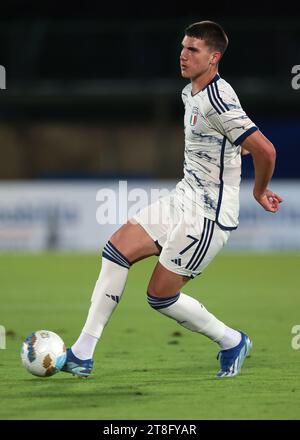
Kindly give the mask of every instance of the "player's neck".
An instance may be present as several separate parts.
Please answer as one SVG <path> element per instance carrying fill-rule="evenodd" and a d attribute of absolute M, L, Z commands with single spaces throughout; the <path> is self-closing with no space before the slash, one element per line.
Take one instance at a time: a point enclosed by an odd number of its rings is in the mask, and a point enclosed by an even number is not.
<path fill-rule="evenodd" d="M 192 86 L 192 94 L 194 95 L 196 94 L 206 87 L 210 82 L 215 77 L 218 72 L 217 68 L 212 71 L 210 71 L 206 72 L 202 75 L 196 78 L 191 80 Z"/>

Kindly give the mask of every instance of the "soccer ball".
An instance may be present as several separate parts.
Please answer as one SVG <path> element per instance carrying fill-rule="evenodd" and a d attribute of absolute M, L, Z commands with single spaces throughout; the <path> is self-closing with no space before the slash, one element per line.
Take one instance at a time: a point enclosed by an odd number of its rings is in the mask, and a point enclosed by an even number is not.
<path fill-rule="evenodd" d="M 66 360 L 66 348 L 64 343 L 60 336 L 51 331 L 45 330 L 40 330 L 34 332 L 26 338 L 22 345 L 21 352 L 21 359 L 23 364 L 27 371 L 36 376 L 44 377 L 45 376 L 52 376 L 61 370 Z"/>

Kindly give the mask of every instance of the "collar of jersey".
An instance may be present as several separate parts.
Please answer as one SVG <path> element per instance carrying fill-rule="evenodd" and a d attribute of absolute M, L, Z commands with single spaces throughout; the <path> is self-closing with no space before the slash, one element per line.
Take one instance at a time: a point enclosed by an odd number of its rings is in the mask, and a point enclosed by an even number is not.
<path fill-rule="evenodd" d="M 214 78 L 202 89 L 198 91 L 198 92 L 193 95 L 192 90 L 191 91 L 191 96 L 194 97 L 198 94 L 203 91 L 211 84 L 219 80 L 220 79 L 220 75 L 218 74 L 216 74 Z"/>

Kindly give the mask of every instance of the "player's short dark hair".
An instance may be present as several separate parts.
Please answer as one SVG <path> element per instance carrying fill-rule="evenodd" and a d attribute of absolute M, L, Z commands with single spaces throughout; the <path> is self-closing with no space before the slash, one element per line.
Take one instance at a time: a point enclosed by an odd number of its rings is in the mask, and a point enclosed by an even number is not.
<path fill-rule="evenodd" d="M 228 46 L 228 38 L 222 27 L 218 24 L 214 22 L 210 21 L 200 21 L 202 22 L 197 22 L 190 25 L 185 29 L 185 35 L 192 37 L 198 38 L 204 40 L 207 46 L 212 49 L 220 52 L 222 57 Z"/>

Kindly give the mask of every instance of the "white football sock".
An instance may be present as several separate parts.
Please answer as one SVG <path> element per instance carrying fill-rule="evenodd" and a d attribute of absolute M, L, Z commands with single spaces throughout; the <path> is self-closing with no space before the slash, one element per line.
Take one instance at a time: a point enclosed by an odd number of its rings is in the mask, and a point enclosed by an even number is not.
<path fill-rule="evenodd" d="M 225 331 L 225 333 L 223 337 L 219 342 L 221 350 L 226 350 L 232 348 L 236 346 L 240 343 L 242 337 L 240 332 L 226 326 Z"/>
<path fill-rule="evenodd" d="M 81 359 L 87 359 L 92 358 L 97 341 L 100 337 L 105 326 L 109 320 L 120 299 L 125 287 L 128 275 L 130 264 L 128 260 L 109 242 L 104 249 L 103 254 L 101 271 L 93 292 L 91 300 L 91 304 L 86 322 L 78 339 L 71 348 L 74 354 Z"/>
<path fill-rule="evenodd" d="M 71 348 L 74 355 L 78 358 L 82 360 L 88 359 L 92 358 L 93 353 L 95 349 L 96 345 L 99 339 L 95 337 L 88 334 L 84 332 L 81 332 L 80 336 Z"/>
<path fill-rule="evenodd" d="M 173 319 L 186 328 L 192 331 L 201 333 L 217 343 L 222 344 L 221 349 L 225 346 L 229 348 L 236 346 L 237 335 L 241 336 L 240 333 L 228 328 L 224 323 L 219 320 L 213 315 L 197 300 L 181 292 L 174 296 L 165 298 L 159 297 L 154 297 L 148 294 L 148 301 L 151 306 L 163 314 Z M 229 332 L 225 329 L 229 329 L 232 333 Z M 230 347 L 230 341 L 232 345 Z"/>

